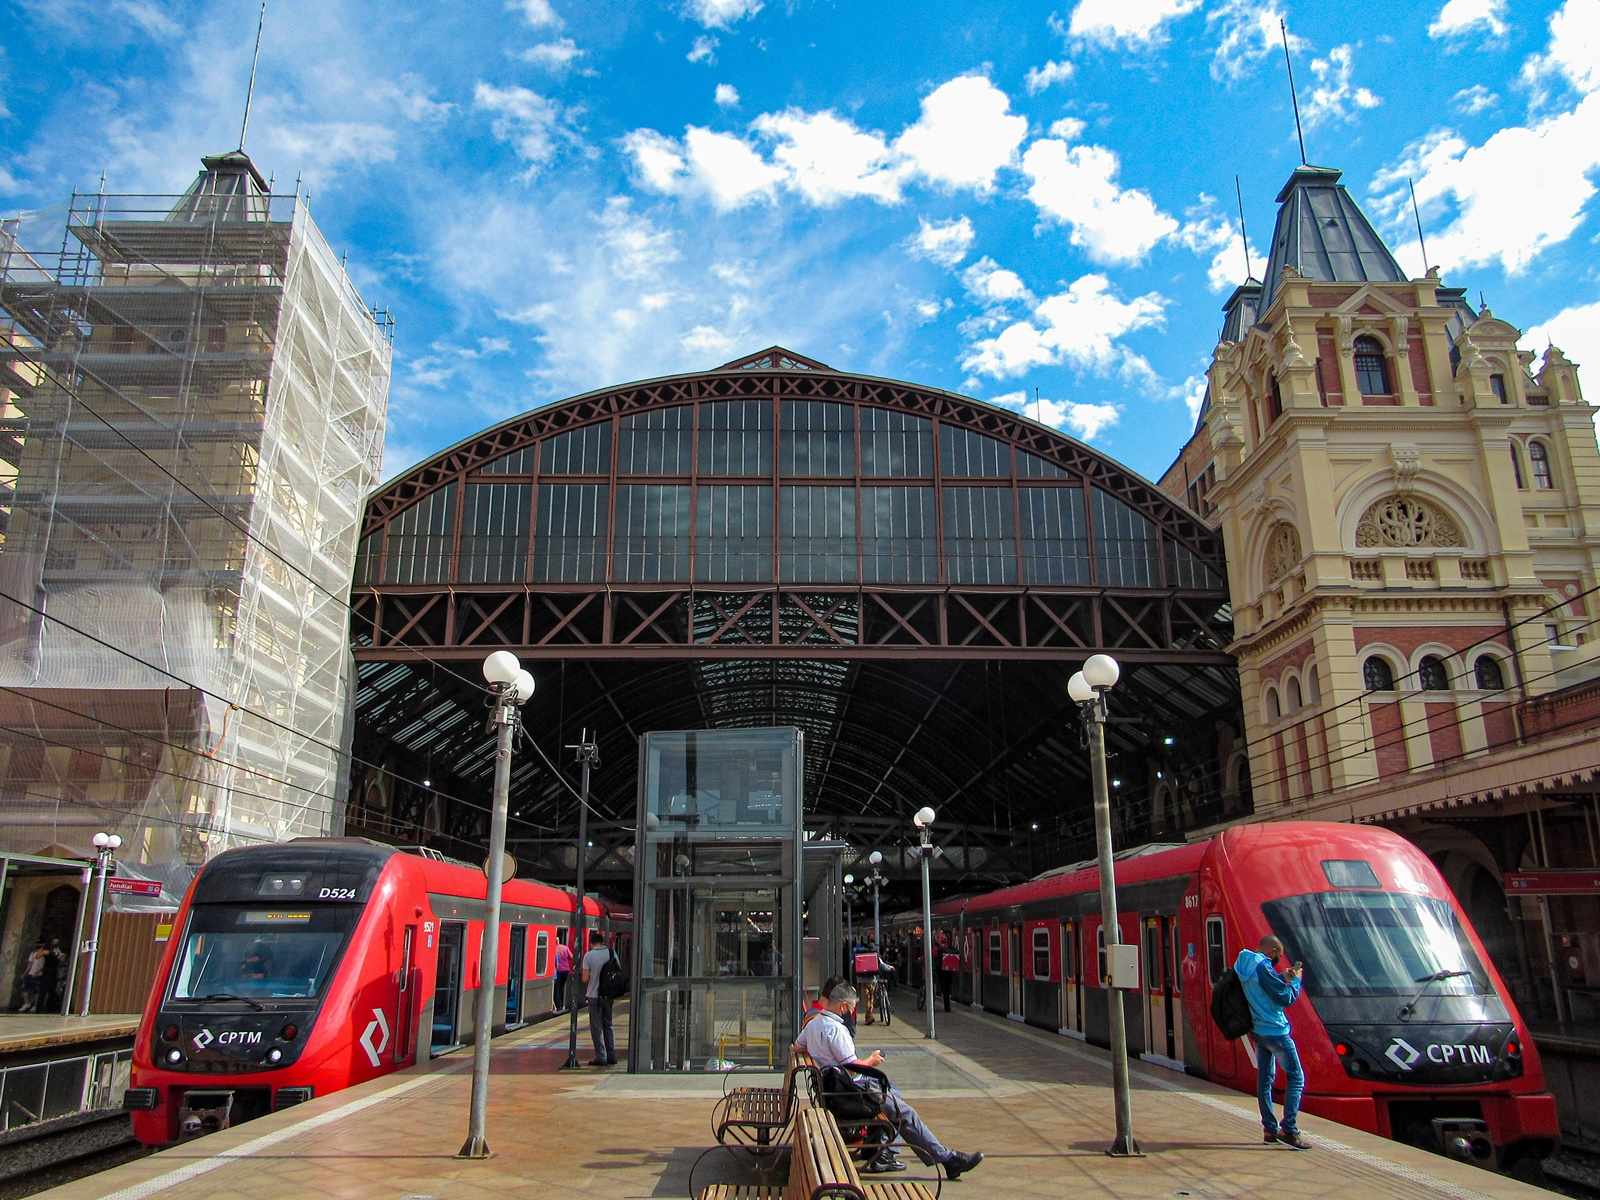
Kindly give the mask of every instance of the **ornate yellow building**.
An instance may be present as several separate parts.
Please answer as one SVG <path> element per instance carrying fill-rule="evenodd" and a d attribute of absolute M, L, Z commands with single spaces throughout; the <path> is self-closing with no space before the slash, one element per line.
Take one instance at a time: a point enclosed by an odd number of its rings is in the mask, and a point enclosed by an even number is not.
<path fill-rule="evenodd" d="M 1600 637 L 1600 450 L 1574 365 L 1552 346 L 1536 372 L 1516 328 L 1444 283 L 1437 269 L 1409 280 L 1332 169 L 1300 166 L 1282 189 L 1264 282 L 1248 281 L 1229 298 L 1197 429 L 1161 482 L 1222 530 L 1227 553 L 1247 740 L 1229 774 L 1247 776 L 1256 819 L 1311 818 L 1383 822 L 1405 832 L 1432 854 L 1470 910 L 1504 971 L 1535 1011 L 1572 1018 L 1600 976 L 1600 899 L 1570 891 L 1582 881 L 1546 869 L 1595 866 L 1600 817 L 1593 793 L 1600 754 L 1590 743 L 1600 719 Z"/>

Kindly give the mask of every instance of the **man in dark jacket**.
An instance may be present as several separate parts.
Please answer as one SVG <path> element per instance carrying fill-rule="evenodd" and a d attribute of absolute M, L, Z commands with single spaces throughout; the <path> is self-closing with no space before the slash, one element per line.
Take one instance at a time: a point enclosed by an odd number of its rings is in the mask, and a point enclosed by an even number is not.
<path fill-rule="evenodd" d="M 1285 1010 L 1301 995 L 1301 964 L 1295 964 L 1280 976 L 1276 966 L 1283 953 L 1283 945 L 1277 937 L 1268 935 L 1259 944 L 1259 951 L 1241 949 L 1234 966 L 1252 1013 L 1258 1072 L 1258 1097 L 1265 1143 L 1281 1142 L 1301 1151 L 1311 1147 L 1297 1129 L 1297 1116 L 1306 1081 Z M 1282 1065 L 1286 1081 L 1282 1120 L 1278 1119 L 1273 1110 L 1272 1087 L 1278 1064 Z"/>

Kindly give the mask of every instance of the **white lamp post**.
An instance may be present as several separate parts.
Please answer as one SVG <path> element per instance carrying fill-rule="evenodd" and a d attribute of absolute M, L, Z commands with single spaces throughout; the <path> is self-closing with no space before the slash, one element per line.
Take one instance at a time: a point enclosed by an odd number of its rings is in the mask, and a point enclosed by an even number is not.
<path fill-rule="evenodd" d="M 931 919 L 930 860 L 934 853 L 930 831 L 937 815 L 931 807 L 923 806 L 912 818 L 919 835 L 918 854 L 921 860 L 921 872 L 923 903 L 924 990 L 927 1018 L 925 1038 L 935 1039 L 935 992 L 933 972 L 933 933 Z"/>
<path fill-rule="evenodd" d="M 843 895 L 846 909 L 847 927 L 847 961 L 848 973 L 853 976 L 854 970 L 853 900 L 854 896 L 853 887 L 855 880 L 853 874 L 846 873 L 843 877 Z"/>
<path fill-rule="evenodd" d="M 81 1015 L 87 1017 L 90 1011 L 102 914 L 103 898 L 111 855 L 121 846 L 121 839 L 119 835 L 97 831 L 92 840 L 96 850 L 97 881 L 94 898 L 90 937 L 86 946 L 87 958 Z"/>
<path fill-rule="evenodd" d="M 1108 964 L 1114 960 L 1120 941 L 1120 925 L 1116 898 L 1105 740 L 1106 694 L 1116 683 L 1121 671 L 1114 658 L 1103 653 L 1089 657 L 1082 670 L 1071 677 L 1068 684 L 1069 697 L 1079 705 L 1090 752 L 1102 917 Z M 1125 981 L 1112 975 L 1109 1002 L 1116 1136 L 1107 1152 L 1114 1156 L 1132 1156 L 1141 1153 L 1133 1135 L 1125 1015 L 1122 990 Z"/>
<path fill-rule="evenodd" d="M 485 1135 L 495 986 L 498 972 L 498 948 L 501 900 L 505 871 L 505 853 L 510 769 L 514 735 L 519 723 L 519 707 L 533 695 L 535 681 L 509 650 L 493 651 L 483 662 L 483 674 L 494 696 L 487 725 L 497 733 L 487 883 L 487 907 L 481 951 L 468 1138 L 456 1156 L 464 1158 L 487 1158 L 490 1152 Z"/>
<path fill-rule="evenodd" d="M 873 900 L 874 947 L 881 957 L 883 951 L 880 915 L 880 892 L 886 880 L 878 869 L 883 859 L 881 852 L 872 851 L 867 860 L 872 870 L 866 881 L 866 885 L 871 888 Z"/>

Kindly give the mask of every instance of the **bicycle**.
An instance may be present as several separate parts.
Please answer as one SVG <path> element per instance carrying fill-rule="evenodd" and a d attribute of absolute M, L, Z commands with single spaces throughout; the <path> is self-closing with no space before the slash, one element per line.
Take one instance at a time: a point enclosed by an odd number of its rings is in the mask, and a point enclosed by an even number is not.
<path fill-rule="evenodd" d="M 879 980 L 874 989 L 875 995 L 877 1019 L 885 1026 L 890 1026 L 892 1019 L 892 1003 L 889 982 L 885 980 Z"/>

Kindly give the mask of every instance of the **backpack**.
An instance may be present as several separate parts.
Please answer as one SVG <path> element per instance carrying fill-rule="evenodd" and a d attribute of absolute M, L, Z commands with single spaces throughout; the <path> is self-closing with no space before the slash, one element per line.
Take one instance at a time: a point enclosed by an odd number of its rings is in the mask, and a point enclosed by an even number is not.
<path fill-rule="evenodd" d="M 1225 1036 L 1231 1039 L 1242 1037 L 1251 1032 L 1253 1025 L 1253 1017 L 1241 980 L 1231 967 L 1222 972 L 1213 989 L 1210 1008 L 1212 1018 Z"/>
<path fill-rule="evenodd" d="M 609 958 L 600 969 L 597 990 L 600 997 L 606 999 L 614 999 L 626 994 L 629 990 L 628 980 L 617 957 L 614 948 L 609 951 Z"/>

